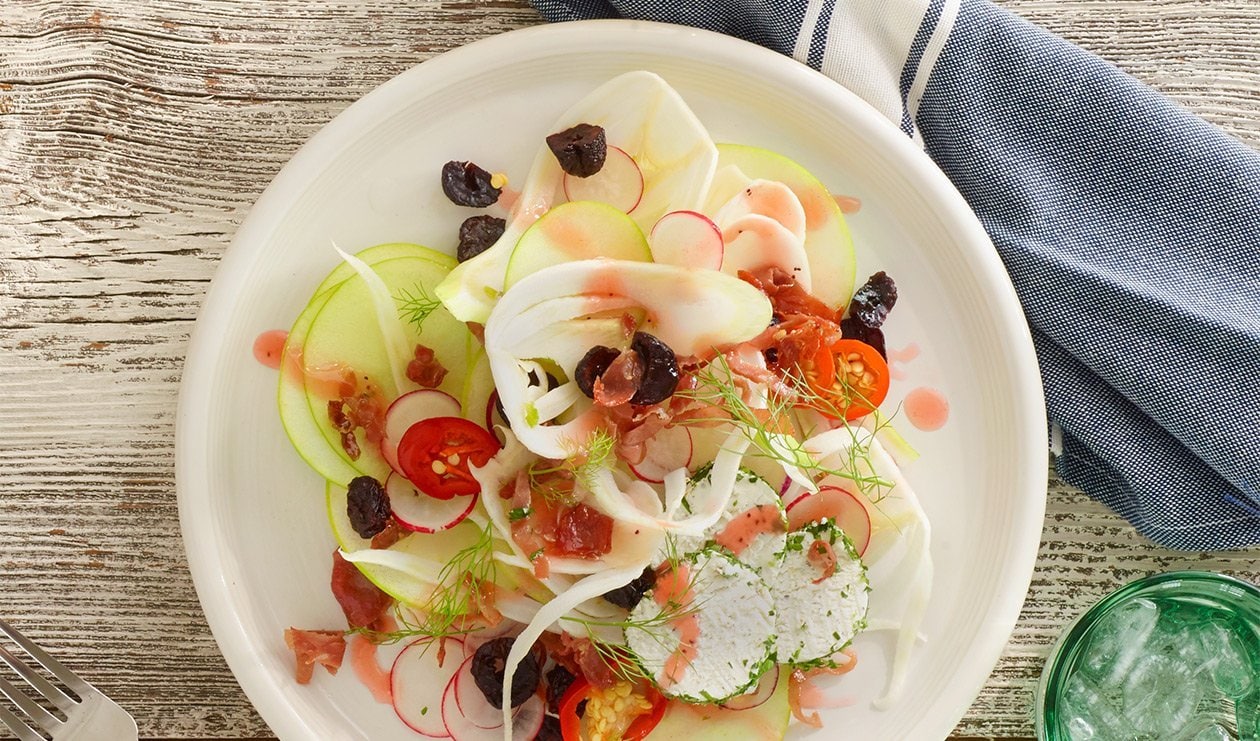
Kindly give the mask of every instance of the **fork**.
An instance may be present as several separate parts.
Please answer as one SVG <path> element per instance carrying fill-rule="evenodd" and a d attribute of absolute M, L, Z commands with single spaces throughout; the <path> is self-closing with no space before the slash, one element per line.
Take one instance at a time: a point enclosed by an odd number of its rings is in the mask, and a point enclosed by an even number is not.
<path fill-rule="evenodd" d="M 64 715 L 64 720 L 46 709 L 5 678 L 0 676 L 0 690 L 25 716 L 26 720 L 0 704 L 0 721 L 22 741 L 114 741 L 136 741 L 138 734 L 136 722 L 128 713 L 90 684 L 79 677 L 0 618 L 0 633 L 18 645 L 36 662 L 78 696 L 77 700 L 64 692 L 35 671 L 24 661 L 0 644 L 0 659 L 9 665 L 29 685 Z"/>

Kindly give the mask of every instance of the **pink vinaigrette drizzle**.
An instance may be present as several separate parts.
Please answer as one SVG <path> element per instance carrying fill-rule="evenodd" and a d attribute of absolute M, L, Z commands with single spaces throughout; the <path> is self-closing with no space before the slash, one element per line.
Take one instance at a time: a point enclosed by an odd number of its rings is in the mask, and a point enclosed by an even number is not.
<path fill-rule="evenodd" d="M 911 390 L 904 399 L 903 410 L 910 423 L 920 430 L 929 431 L 937 430 L 944 426 L 948 420 L 949 414 L 949 402 L 939 390 L 930 387 L 922 386 Z"/>
<path fill-rule="evenodd" d="M 392 699 L 391 672 L 380 666 L 377 656 L 377 645 L 362 635 L 355 635 L 350 638 L 349 650 L 352 668 L 356 676 L 371 693 L 377 702 L 383 704 L 390 704 Z"/>
<path fill-rule="evenodd" d="M 256 360 L 263 365 L 272 369 L 278 370 L 281 365 L 283 351 L 288 332 L 284 330 L 269 330 L 258 335 L 253 344 L 253 353 Z"/>

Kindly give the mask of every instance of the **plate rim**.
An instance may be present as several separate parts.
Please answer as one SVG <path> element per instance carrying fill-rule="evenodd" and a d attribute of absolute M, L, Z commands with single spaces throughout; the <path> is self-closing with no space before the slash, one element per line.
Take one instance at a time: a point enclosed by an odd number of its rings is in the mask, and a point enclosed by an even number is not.
<path fill-rule="evenodd" d="M 371 123 L 377 110 L 391 107 L 395 88 L 410 88 L 430 78 L 440 79 L 514 48 L 537 51 L 579 39 L 587 45 L 600 38 L 620 47 L 669 44 L 691 56 L 739 57 L 741 65 L 753 68 L 771 67 L 808 91 L 837 98 L 852 115 L 846 122 L 879 142 L 894 157 L 912 168 L 918 188 L 937 206 L 960 241 L 976 246 L 971 257 L 983 274 L 979 279 L 995 292 L 989 299 L 999 307 L 992 315 L 1002 338 L 1017 351 L 1007 360 L 1012 369 L 1012 396 L 1023 419 L 1018 450 L 1034 450 L 1046 443 L 1044 397 L 1031 334 L 1009 276 L 982 225 L 956 189 L 922 149 L 865 101 L 827 76 L 782 54 L 734 37 L 690 27 L 644 21 L 603 19 L 526 27 L 487 37 L 437 55 L 395 75 L 353 102 L 306 140 L 273 178 L 252 206 L 220 259 L 189 340 L 180 384 L 175 423 L 176 492 L 184 551 L 202 611 L 228 667 L 261 717 L 280 737 L 306 738 L 319 733 L 285 699 L 283 691 L 261 671 L 248 671 L 258 650 L 241 620 L 223 571 L 223 544 L 219 529 L 203 525 L 214 520 L 204 451 L 208 432 L 196 423 L 196 410 L 207 407 L 208 386 L 223 345 L 222 327 L 233 313 L 220 307 L 231 303 L 229 285 L 242 281 L 251 251 L 285 216 L 279 205 L 338 153 L 337 143 L 360 122 Z M 948 735 L 974 702 L 1001 656 L 1016 625 L 1033 576 L 1043 528 L 1047 488 L 1046 468 L 1029 463 L 1020 474 L 1023 505 L 1012 512 L 1012 529 L 1019 537 L 1003 572 L 1022 576 L 997 582 L 1022 589 L 1000 589 L 991 604 L 978 658 L 991 669 L 976 681 L 954 683 L 944 694 L 959 706 L 949 718 L 924 717 L 915 729 L 936 738 Z"/>

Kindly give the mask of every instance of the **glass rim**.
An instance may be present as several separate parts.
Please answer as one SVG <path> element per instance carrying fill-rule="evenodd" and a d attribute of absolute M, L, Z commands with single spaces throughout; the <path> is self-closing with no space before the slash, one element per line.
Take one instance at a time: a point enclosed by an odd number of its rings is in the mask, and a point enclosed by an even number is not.
<path fill-rule="evenodd" d="M 1047 711 L 1053 710 L 1058 698 L 1049 692 L 1052 686 L 1056 689 L 1066 680 L 1063 658 L 1075 647 L 1101 617 L 1115 605 L 1131 598 L 1137 593 L 1167 582 L 1188 582 L 1207 583 L 1236 588 L 1244 594 L 1231 595 L 1232 599 L 1252 600 L 1260 612 L 1260 588 L 1250 582 L 1229 575 L 1206 571 L 1182 570 L 1151 574 L 1126 583 L 1105 595 L 1070 622 L 1051 648 L 1040 676 L 1035 695 L 1035 728 L 1037 741 L 1048 741 L 1052 738 L 1046 724 Z"/>

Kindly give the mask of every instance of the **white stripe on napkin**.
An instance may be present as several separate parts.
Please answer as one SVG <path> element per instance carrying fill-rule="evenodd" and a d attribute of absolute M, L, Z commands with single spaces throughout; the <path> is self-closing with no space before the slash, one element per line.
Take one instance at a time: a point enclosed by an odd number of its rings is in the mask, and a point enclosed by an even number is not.
<path fill-rule="evenodd" d="M 906 102 L 906 106 L 912 120 L 917 120 L 918 106 L 936 62 L 944 48 L 952 30 L 960 8 L 961 0 L 945 0 L 931 37 L 921 56 L 918 68 Z M 914 134 L 916 140 L 922 140 L 916 126 Z"/>
<path fill-rule="evenodd" d="M 852 2 L 838 2 L 831 16 L 821 71 L 847 87 L 896 124 L 900 125 L 903 110 L 899 83 L 909 55 L 911 45 L 925 17 L 930 0 L 856 0 Z"/>
<path fill-rule="evenodd" d="M 817 24 L 821 15 L 825 0 L 809 0 L 806 7 L 801 27 L 797 37 L 792 56 L 798 61 L 807 64 L 812 42 Z"/>

